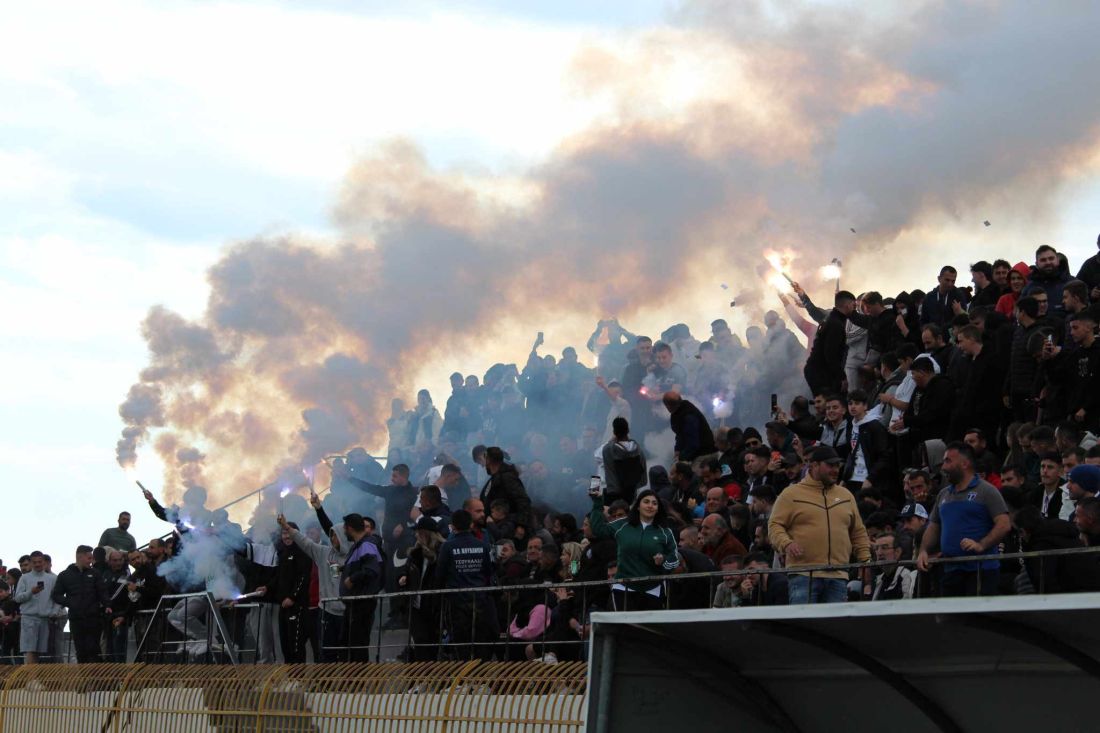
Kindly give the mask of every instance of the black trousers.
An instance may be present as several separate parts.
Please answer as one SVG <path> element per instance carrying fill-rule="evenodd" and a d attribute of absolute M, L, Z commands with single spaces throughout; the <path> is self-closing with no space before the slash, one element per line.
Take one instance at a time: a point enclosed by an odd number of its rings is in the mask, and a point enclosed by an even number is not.
<path fill-rule="evenodd" d="M 493 653 L 493 646 L 499 639 L 499 629 L 495 606 L 482 592 L 476 599 L 462 598 L 452 599 L 447 602 L 446 624 L 449 632 L 454 654 L 458 659 L 472 659 L 491 660 Z"/>
<path fill-rule="evenodd" d="M 999 569 L 976 571 L 944 571 L 940 584 L 942 596 L 947 597 L 986 596 L 997 595 L 999 591 Z"/>
<path fill-rule="evenodd" d="M 612 598 L 615 611 L 639 611 L 662 610 L 665 606 L 663 597 L 656 597 L 641 591 L 634 591 L 612 590 Z"/>
<path fill-rule="evenodd" d="M 310 631 L 308 609 L 297 604 L 289 608 L 279 607 L 279 637 L 285 663 L 305 663 L 305 648 Z"/>
<path fill-rule="evenodd" d="M 347 659 L 351 661 L 370 662 L 370 636 L 377 604 L 376 599 L 345 602 L 345 615 L 344 619 L 346 635 Z"/>
<path fill-rule="evenodd" d="M 70 618 L 69 623 L 70 634 L 78 663 L 92 663 L 100 661 L 101 651 L 101 639 L 103 632 L 102 620 L 97 616 L 82 618 Z"/>
<path fill-rule="evenodd" d="M 433 613 L 430 609 L 410 607 L 409 626 L 409 631 L 413 644 L 411 648 L 411 661 L 420 662 L 437 660 L 439 655 L 439 648 L 440 620 L 438 612 Z M 438 604 L 431 604 L 431 608 L 438 609 Z M 425 606 L 430 605 L 422 599 Z"/>

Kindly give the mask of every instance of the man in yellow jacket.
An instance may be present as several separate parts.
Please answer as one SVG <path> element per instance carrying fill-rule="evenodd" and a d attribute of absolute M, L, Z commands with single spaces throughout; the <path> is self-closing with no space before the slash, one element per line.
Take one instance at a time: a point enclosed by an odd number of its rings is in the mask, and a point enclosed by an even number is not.
<path fill-rule="evenodd" d="M 770 544 L 785 558 L 785 566 L 793 571 L 789 576 L 789 598 L 791 604 L 842 602 L 847 600 L 848 571 L 843 569 L 797 572 L 799 567 L 836 566 L 850 563 L 853 555 L 858 562 L 870 561 L 870 543 L 853 495 L 838 482 L 839 470 L 843 462 L 830 446 L 818 446 L 809 456 L 809 470 L 805 479 L 786 488 L 777 498 L 768 524 Z"/>

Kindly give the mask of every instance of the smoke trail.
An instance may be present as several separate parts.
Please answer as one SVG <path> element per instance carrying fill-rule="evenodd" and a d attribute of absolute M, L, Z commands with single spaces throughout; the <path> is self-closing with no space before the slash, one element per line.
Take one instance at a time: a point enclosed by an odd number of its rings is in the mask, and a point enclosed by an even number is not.
<path fill-rule="evenodd" d="M 1025 2 L 904 5 L 890 18 L 816 7 L 778 10 L 766 4 L 696 2 L 683 6 L 674 25 L 582 51 L 572 71 L 579 93 L 609 100 L 612 116 L 564 143 L 556 154 L 521 178 L 522 198 L 487 195 L 502 181 L 435 171 L 408 142 L 393 142 L 351 167 L 335 207 L 336 242 L 292 236 L 238 242 L 209 272 L 211 294 L 205 315 L 194 323 L 157 306 L 142 324 L 151 360 L 120 410 L 125 426 L 118 461 L 128 464 L 152 428 L 206 454 L 201 462 L 164 452 L 172 485 L 184 485 L 181 472 L 200 463 L 223 495 L 270 480 L 280 472 L 357 443 L 380 443 L 390 396 L 410 393 L 421 368 L 448 371 L 447 357 L 491 336 L 502 319 L 524 328 L 579 315 L 593 319 L 683 303 L 718 272 L 756 316 L 766 307 L 757 271 L 763 247 L 793 252 L 795 277 L 815 275 L 827 256 L 865 255 L 869 260 L 933 218 L 963 216 L 992 203 L 1040 221 L 1062 187 L 1096 145 L 1100 98 L 1088 92 L 1100 53 L 1091 36 L 1100 23 L 1100 8 L 1086 3 L 1038 14 Z M 699 71 L 689 97 L 665 102 L 653 90 L 676 90 L 684 71 Z"/>

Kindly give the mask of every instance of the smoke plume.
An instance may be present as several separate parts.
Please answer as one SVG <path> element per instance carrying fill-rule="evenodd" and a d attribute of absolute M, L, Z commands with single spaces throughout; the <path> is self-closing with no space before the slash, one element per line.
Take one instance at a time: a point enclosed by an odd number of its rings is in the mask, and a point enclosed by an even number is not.
<path fill-rule="evenodd" d="M 756 273 L 764 248 L 790 251 L 795 277 L 810 276 L 832 256 L 880 263 L 929 220 L 965 218 L 995 206 L 1027 221 L 1042 221 L 1058 194 L 1096 150 L 1100 97 L 1090 92 L 1100 60 L 1100 6 L 1081 2 L 1043 13 L 1027 2 L 901 4 L 890 14 L 789 4 L 693 2 L 678 10 L 670 25 L 581 50 L 570 72 L 578 93 L 603 102 L 609 113 L 516 180 L 433 170 L 413 143 L 393 141 L 351 166 L 333 211 L 339 234 L 330 241 L 290 235 L 236 242 L 210 271 L 207 312 L 195 322 L 155 306 L 141 325 L 151 359 L 119 410 L 125 426 L 118 448 L 119 463 L 133 464 L 138 445 L 156 430 L 169 486 L 188 486 L 204 472 L 222 497 L 267 483 L 282 472 L 358 444 L 381 445 L 391 396 L 410 395 L 422 370 L 449 373 L 448 358 L 494 338 L 499 323 L 531 329 L 566 318 L 621 317 L 689 302 L 721 272 L 742 307 L 759 316 L 767 289 Z M 855 275 L 867 287 L 895 282 L 896 274 L 867 271 Z M 946 243 L 925 243 L 930 252 L 957 257 Z M 529 345 L 517 343 L 517 360 Z"/>

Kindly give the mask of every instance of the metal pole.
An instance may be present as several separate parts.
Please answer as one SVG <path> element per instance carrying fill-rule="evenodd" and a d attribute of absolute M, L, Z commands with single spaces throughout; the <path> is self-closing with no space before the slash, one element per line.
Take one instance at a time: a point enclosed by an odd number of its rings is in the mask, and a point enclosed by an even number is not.
<path fill-rule="evenodd" d="M 598 693 L 596 710 L 595 733 L 607 733 L 610 729 L 609 725 L 610 717 L 612 677 L 615 660 L 615 635 L 609 631 L 604 637 L 600 648 L 599 667 L 597 679 L 598 687 Z"/>

